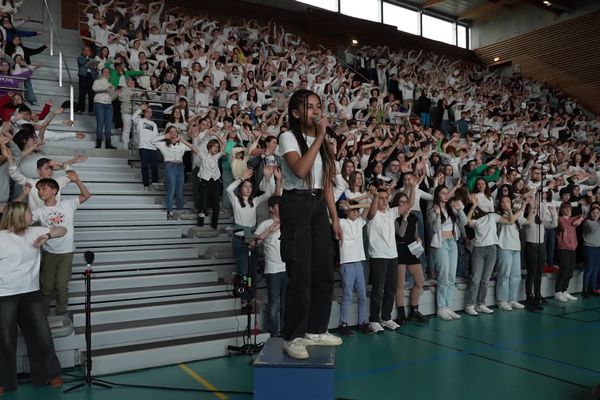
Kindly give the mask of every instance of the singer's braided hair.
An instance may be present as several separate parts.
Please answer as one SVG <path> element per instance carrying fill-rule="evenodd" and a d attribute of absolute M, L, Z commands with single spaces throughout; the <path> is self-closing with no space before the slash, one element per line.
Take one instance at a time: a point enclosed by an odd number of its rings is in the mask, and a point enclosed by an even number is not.
<path fill-rule="evenodd" d="M 298 143 L 302 156 L 308 151 L 308 145 L 302 130 L 306 125 L 306 114 L 308 107 L 308 101 L 309 97 L 314 96 L 320 101 L 319 95 L 309 90 L 301 89 L 293 93 L 289 100 L 288 109 L 288 122 L 290 131 L 292 132 Z M 325 138 L 322 145 L 319 150 L 322 160 L 324 169 L 323 174 L 323 188 L 329 190 L 332 188 L 336 173 L 335 158 L 330 144 L 327 138 Z M 313 188 L 312 181 L 312 174 L 308 173 L 305 180 L 308 184 L 309 188 Z M 293 109 L 299 112 L 301 118 L 296 118 L 293 114 Z"/>

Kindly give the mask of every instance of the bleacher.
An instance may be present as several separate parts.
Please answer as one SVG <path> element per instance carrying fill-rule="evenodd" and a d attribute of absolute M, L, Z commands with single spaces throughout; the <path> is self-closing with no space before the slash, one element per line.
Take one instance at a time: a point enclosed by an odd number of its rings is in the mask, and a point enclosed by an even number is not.
<path fill-rule="evenodd" d="M 201 237 L 191 237 L 187 234 L 195 224 L 195 217 L 170 221 L 165 218 L 165 189 L 160 184 L 157 191 L 142 191 L 138 156 L 126 150 L 95 149 L 95 120 L 93 116 L 77 114 L 73 128 L 58 124 L 51 129 L 86 133 L 84 141 L 75 139 L 47 144 L 44 148 L 44 154 L 64 160 L 81 152 L 89 157 L 85 163 L 77 164 L 75 168 L 92 193 L 92 198 L 76 212 L 75 229 L 76 250 L 70 291 L 69 308 L 73 313 L 74 333 L 54 339 L 62 367 L 81 365 L 85 346 L 83 305 L 85 292 L 82 274 L 85 267 L 83 251 L 90 250 L 95 252 L 92 307 L 94 374 L 104 374 L 227 355 L 227 345 L 238 343 L 245 324 L 239 301 L 230 295 L 228 283 L 235 268 L 234 256 L 214 258 L 209 257 L 215 248 L 222 249 L 230 244 L 230 237 L 225 228 L 233 222 L 228 213 L 221 213 L 218 232 Z M 69 99 L 68 74 L 63 70 L 63 87 L 58 86 L 59 61 L 55 44 L 53 57 L 46 52 L 35 56 L 35 62 L 45 66 L 34 74 L 32 81 L 40 106 L 50 99 L 56 106 Z M 73 80 L 77 75 L 76 58 L 82 49 L 78 31 L 61 31 L 63 58 Z M 435 313 L 435 285 L 429 285 L 421 298 L 421 312 L 426 315 Z M 338 326 L 340 293 L 337 287 L 329 328 Z M 466 283 L 458 284 L 453 306 L 456 311 L 462 309 Z M 550 296 L 553 292 L 553 275 L 544 276 L 543 295 Z M 19 348 L 20 372 L 28 369 L 22 341 Z M 577 271 L 571 285 L 573 293 L 581 290 L 582 279 Z M 43 38 L 27 38 L 26 45 L 33 48 L 44 43 Z M 72 184 L 62 192 L 67 196 L 79 193 Z M 123 148 L 116 129 L 112 145 Z M 495 304 L 494 290 L 488 290 L 488 304 Z M 186 191 L 186 212 L 191 210 L 190 191 Z M 260 324 L 264 321 L 262 307 L 258 314 Z M 22 13 L 27 16 L 27 8 L 35 5 L 26 3 Z M 349 323 L 356 323 L 356 309 Z M 267 338 L 263 333 L 259 340 Z"/>

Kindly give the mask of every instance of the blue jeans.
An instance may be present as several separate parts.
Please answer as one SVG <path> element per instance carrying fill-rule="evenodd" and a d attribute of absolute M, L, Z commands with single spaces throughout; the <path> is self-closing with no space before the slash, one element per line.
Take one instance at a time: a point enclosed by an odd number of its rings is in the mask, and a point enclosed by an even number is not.
<path fill-rule="evenodd" d="M 348 323 L 348 317 L 349 311 L 352 301 L 353 292 L 357 292 L 359 310 L 358 308 L 358 324 L 368 323 L 368 320 L 366 294 L 366 288 L 363 264 L 360 262 L 344 263 L 340 265 L 340 270 L 342 277 L 343 294 L 340 312 L 340 324 L 344 323 Z"/>
<path fill-rule="evenodd" d="M 519 285 L 521 281 L 521 255 L 519 250 L 505 250 L 498 247 L 498 272 L 496 284 L 496 297 L 498 302 L 517 301 Z"/>
<path fill-rule="evenodd" d="M 248 276 L 248 248 L 243 244 L 244 239 L 234 235 L 232 242 L 233 250 L 236 261 L 237 271 L 239 275 Z"/>
<path fill-rule="evenodd" d="M 33 90 L 31 79 L 26 79 L 24 82 L 25 94 L 25 98 L 28 102 L 33 104 L 38 102 L 37 101 L 35 94 Z"/>
<path fill-rule="evenodd" d="M 436 266 L 438 275 L 437 280 L 437 302 L 438 308 L 450 307 L 451 305 L 454 293 L 456 270 L 457 266 L 458 250 L 456 240 L 452 239 L 443 239 L 440 248 L 431 248 L 434 262 Z"/>
<path fill-rule="evenodd" d="M 487 293 L 487 288 L 489 283 L 489 279 L 494 268 L 496 260 L 496 245 L 488 245 L 490 246 L 474 247 L 471 260 L 471 269 L 470 280 L 466 296 L 466 306 L 473 305 L 485 305 L 485 300 Z"/>
<path fill-rule="evenodd" d="M 183 191 L 184 179 L 184 168 L 183 164 L 178 164 L 169 162 L 165 162 L 165 172 L 167 188 L 167 196 L 166 200 L 167 206 L 167 211 L 170 212 L 173 210 L 173 200 L 176 195 L 177 201 L 177 206 L 178 210 L 182 210 L 184 205 L 184 195 Z"/>
<path fill-rule="evenodd" d="M 598 280 L 600 269 L 600 247 L 595 247 L 585 246 L 585 266 L 584 275 L 583 290 L 584 292 L 598 289 L 600 287 L 598 284 Z"/>
<path fill-rule="evenodd" d="M 554 261 L 555 254 L 556 238 L 556 234 L 557 228 L 545 229 L 545 238 L 547 257 L 547 264 L 551 266 L 555 265 L 555 259 Z"/>
<path fill-rule="evenodd" d="M 451 122 L 448 120 L 442 120 L 441 126 L 441 130 L 443 133 L 445 138 L 449 138 L 452 132 L 453 127 L 452 126 Z"/>
<path fill-rule="evenodd" d="M 422 112 L 420 115 L 422 123 L 425 128 L 429 127 L 430 123 L 430 113 L 426 113 Z"/>
<path fill-rule="evenodd" d="M 287 284 L 287 273 L 285 272 L 273 273 L 264 275 L 267 283 L 268 307 L 268 329 L 271 337 L 281 336 L 281 329 L 283 325 L 283 311 L 285 304 L 285 300 Z"/>
<path fill-rule="evenodd" d="M 113 108 L 112 104 L 94 103 L 95 109 L 96 122 L 97 126 L 96 129 L 96 140 L 100 141 L 104 139 L 109 141 L 111 137 L 111 133 L 113 118 Z"/>

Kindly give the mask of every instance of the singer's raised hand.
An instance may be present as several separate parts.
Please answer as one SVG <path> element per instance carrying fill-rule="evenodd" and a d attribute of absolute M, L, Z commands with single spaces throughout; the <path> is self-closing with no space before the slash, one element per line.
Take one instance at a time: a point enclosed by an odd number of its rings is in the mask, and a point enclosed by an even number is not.
<path fill-rule="evenodd" d="M 316 131 L 317 137 L 322 136 L 320 137 L 325 137 L 327 132 L 327 128 L 329 127 L 329 122 L 328 118 L 323 117 L 317 118 L 319 117 L 315 118 L 315 122 L 317 122 L 316 127 Z"/>

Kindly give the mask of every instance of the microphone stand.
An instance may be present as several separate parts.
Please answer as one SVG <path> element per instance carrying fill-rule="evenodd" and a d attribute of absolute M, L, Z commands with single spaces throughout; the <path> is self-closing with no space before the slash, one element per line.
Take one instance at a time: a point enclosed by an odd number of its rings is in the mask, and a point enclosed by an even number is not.
<path fill-rule="evenodd" d="M 253 296 L 252 292 L 254 288 L 255 274 L 256 269 L 255 266 L 256 258 L 252 256 L 253 247 L 250 242 L 256 238 L 243 236 L 244 245 L 247 249 L 248 263 L 248 276 L 245 277 L 247 284 L 246 293 L 250 298 L 246 310 L 246 328 L 243 335 L 243 346 L 237 346 L 229 345 L 227 348 L 231 357 L 232 352 L 248 355 L 250 357 L 249 364 L 252 364 L 253 360 L 253 354 L 260 352 L 265 343 L 257 343 L 255 333 L 253 344 L 252 341 L 252 336 L 253 332 L 251 319 L 253 311 L 251 306 L 252 302 L 252 295 L 254 298 L 254 310 L 257 310 L 257 305 L 256 294 Z M 255 326 L 258 318 L 255 315 Z"/>
<path fill-rule="evenodd" d="M 86 294 L 85 307 L 84 305 L 85 315 L 85 331 L 86 353 L 86 358 L 85 362 L 86 366 L 86 371 L 83 382 L 63 391 L 63 393 L 68 393 L 82 387 L 93 386 L 97 386 L 110 389 L 112 386 L 106 383 L 96 380 L 92 376 L 92 371 L 91 326 L 91 277 L 93 272 L 92 267 L 94 261 L 95 255 L 92 251 L 86 251 L 84 254 L 84 258 L 86 262 L 86 268 L 83 274 L 85 280 Z"/>

